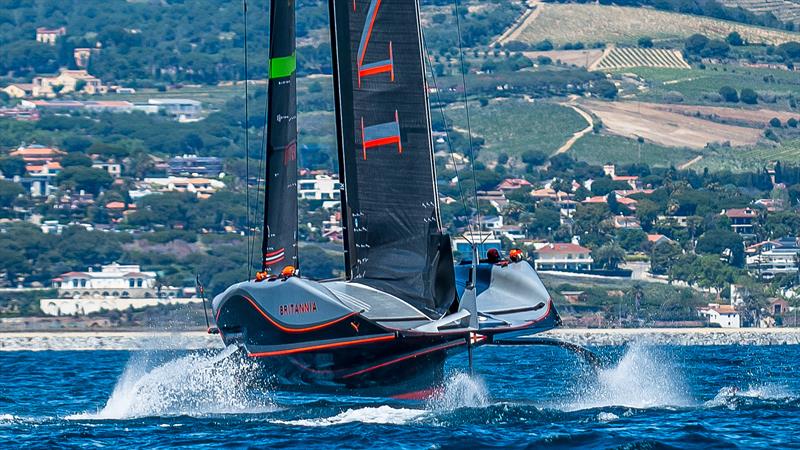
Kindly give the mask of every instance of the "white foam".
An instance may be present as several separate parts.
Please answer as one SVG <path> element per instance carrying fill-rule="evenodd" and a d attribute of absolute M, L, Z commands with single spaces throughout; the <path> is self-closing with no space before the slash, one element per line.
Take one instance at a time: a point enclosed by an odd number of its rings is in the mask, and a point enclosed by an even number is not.
<path fill-rule="evenodd" d="M 332 417 L 311 419 L 304 419 L 288 421 L 275 420 L 273 423 L 297 426 L 316 427 L 322 427 L 338 425 L 356 422 L 371 424 L 387 424 L 402 425 L 415 421 L 428 413 L 424 410 L 401 408 L 394 408 L 387 405 L 383 405 L 378 407 L 367 407 L 355 409 L 349 409 Z"/>
<path fill-rule="evenodd" d="M 776 384 L 765 383 L 767 384 L 752 385 L 743 390 L 734 386 L 730 386 L 721 388 L 714 398 L 706 402 L 704 406 L 713 408 L 714 407 L 725 406 L 731 409 L 736 409 L 739 399 L 752 399 L 772 401 L 791 400 L 798 398 L 785 386 Z"/>
<path fill-rule="evenodd" d="M 216 414 L 269 412 L 276 409 L 263 390 L 255 389 L 247 382 L 253 373 L 252 363 L 235 357 L 219 361 L 216 355 L 200 354 L 190 354 L 150 368 L 147 355 L 135 355 L 128 363 L 105 406 L 100 411 L 71 415 L 66 418 L 75 420 L 124 419 L 140 417 L 170 416 L 183 415 L 198 416 Z"/>
<path fill-rule="evenodd" d="M 613 413 L 609 412 L 600 412 L 597 416 L 597 420 L 600 422 L 610 422 L 619 419 L 619 416 Z"/>
<path fill-rule="evenodd" d="M 0 414 L 0 421 L 13 421 L 17 418 L 16 417 L 10 414 Z"/>
<path fill-rule="evenodd" d="M 634 343 L 628 349 L 616 366 L 598 370 L 596 375 L 587 375 L 583 381 L 579 392 L 571 398 L 556 407 L 568 411 L 615 406 L 629 407 L 638 409 L 662 407 L 684 407 L 694 405 L 694 400 L 687 394 L 689 391 L 678 368 L 664 355 L 641 343 Z"/>
<path fill-rule="evenodd" d="M 487 389 L 481 378 L 458 372 L 449 377 L 445 382 L 441 390 L 427 402 L 427 408 L 433 410 L 452 410 L 460 408 L 482 408 L 490 405 L 490 400 Z"/>

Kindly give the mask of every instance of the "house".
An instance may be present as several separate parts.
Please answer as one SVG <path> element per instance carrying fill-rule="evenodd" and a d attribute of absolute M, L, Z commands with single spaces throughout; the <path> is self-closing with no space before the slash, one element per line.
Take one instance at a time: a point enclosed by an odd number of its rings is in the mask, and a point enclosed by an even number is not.
<path fill-rule="evenodd" d="M 14 98 L 30 98 L 33 94 L 33 83 L 14 83 L 16 84 L 11 84 L 3 88 L 2 91 L 6 93 L 9 97 Z"/>
<path fill-rule="evenodd" d="M 707 318 L 709 324 L 718 326 L 722 328 L 741 328 L 741 319 L 740 315 L 732 305 L 721 305 L 717 303 L 709 303 L 707 307 L 700 308 L 698 312 L 700 316 Z"/>
<path fill-rule="evenodd" d="M 168 174 L 174 176 L 190 176 L 219 177 L 223 172 L 223 164 L 222 159 L 215 157 L 202 157 L 195 155 L 184 155 L 171 158 L 167 161 L 168 167 Z"/>
<path fill-rule="evenodd" d="M 781 316 L 789 312 L 791 308 L 789 304 L 785 299 L 779 298 L 770 298 L 769 303 L 768 310 L 769 314 L 775 317 Z"/>
<path fill-rule="evenodd" d="M 60 161 L 65 154 L 67 153 L 56 148 L 42 146 L 40 145 L 31 145 L 26 147 L 22 146 L 16 150 L 11 152 L 9 155 L 13 157 L 22 157 L 26 164 L 37 163 L 44 163 L 54 161 Z"/>
<path fill-rule="evenodd" d="M 582 201 L 583 204 L 608 204 L 608 195 L 604 196 L 595 196 L 589 197 Z M 626 207 L 631 210 L 635 210 L 637 202 L 636 200 L 625 197 L 616 197 L 617 203 Z"/>
<path fill-rule="evenodd" d="M 647 241 L 653 245 L 654 247 L 659 245 L 663 243 L 672 242 L 672 240 L 662 234 L 647 234 Z"/>
<path fill-rule="evenodd" d="M 92 55 L 94 53 L 99 51 L 99 49 L 87 48 L 75 48 L 73 51 L 73 57 L 75 64 L 78 68 L 83 69 L 87 68 Z"/>
<path fill-rule="evenodd" d="M 312 178 L 298 179 L 298 198 L 308 200 L 320 200 L 327 201 L 334 200 L 339 201 L 340 195 L 341 185 L 337 176 L 333 176 L 325 174 L 317 174 Z"/>
<path fill-rule="evenodd" d="M 485 229 L 490 230 L 498 230 L 504 226 L 504 220 L 502 216 L 484 216 L 479 218 L 480 225 Z"/>
<path fill-rule="evenodd" d="M 547 243 L 536 247 L 538 247 L 535 252 L 536 256 L 534 267 L 537 270 L 563 271 L 572 272 L 591 270 L 594 262 L 589 249 L 573 243 Z"/>
<path fill-rule="evenodd" d="M 764 199 L 759 199 L 753 202 L 754 205 L 764 208 L 768 212 L 776 212 L 785 210 L 785 205 L 783 199 L 777 198 L 779 199 L 763 198 Z"/>
<path fill-rule="evenodd" d="M 79 314 L 83 315 L 112 310 L 122 311 L 132 308 L 172 304 L 196 303 L 202 301 L 196 297 L 182 298 L 182 289 L 173 287 L 162 287 L 158 285 L 155 272 L 142 271 L 139 265 L 123 265 L 115 263 L 101 266 L 101 271 L 67 272 L 53 280 L 53 287 L 57 289 L 59 299 L 40 299 L 40 308 L 45 314 L 55 316 Z"/>
<path fill-rule="evenodd" d="M 631 189 L 636 190 L 640 188 L 638 181 L 640 177 L 636 176 L 624 176 L 616 174 L 616 168 L 614 164 L 603 165 L 603 170 L 605 175 L 609 177 L 614 181 L 619 181 L 627 183 L 631 188 Z"/>
<path fill-rule="evenodd" d="M 519 189 L 525 187 L 532 187 L 531 183 L 524 179 L 514 178 L 507 178 L 500 183 L 495 189 L 501 191 L 514 190 Z"/>
<path fill-rule="evenodd" d="M 619 229 L 641 229 L 641 225 L 639 219 L 635 217 L 630 217 L 619 215 L 613 217 L 612 220 L 614 228 Z"/>
<path fill-rule="evenodd" d="M 92 167 L 106 171 L 110 175 L 114 178 L 119 178 L 121 175 L 122 165 L 113 159 L 110 159 L 106 161 L 102 161 L 96 160 L 92 163 Z"/>
<path fill-rule="evenodd" d="M 107 89 L 98 78 L 91 75 L 85 70 L 77 70 L 61 69 L 59 74 L 55 76 L 42 76 L 33 78 L 33 97 L 54 97 L 61 94 L 65 94 L 74 92 L 78 92 L 91 95 L 105 93 Z"/>
<path fill-rule="evenodd" d="M 149 99 L 147 104 L 157 108 L 168 115 L 175 117 L 181 122 L 190 122 L 202 120 L 202 102 L 189 99 L 173 99 L 159 98 L 157 99 Z"/>
<path fill-rule="evenodd" d="M 195 193 L 197 197 L 203 199 L 209 197 L 218 190 L 226 187 L 224 182 L 214 179 L 183 177 L 168 177 L 164 178 L 145 178 L 141 184 L 143 190 L 151 190 L 157 192 L 188 192 Z"/>
<path fill-rule="evenodd" d="M 67 31 L 65 27 L 61 26 L 63 27 L 55 28 L 40 27 L 36 29 L 36 41 L 46 44 L 54 46 L 57 42 L 58 38 L 65 35 Z"/>
<path fill-rule="evenodd" d="M 751 275 L 756 276 L 761 279 L 768 280 L 773 278 L 777 275 L 786 274 L 796 274 L 798 270 L 798 260 L 800 257 L 800 248 L 797 238 L 791 236 L 772 241 L 763 242 L 746 248 L 746 267 Z"/>
<path fill-rule="evenodd" d="M 757 211 L 749 207 L 742 209 L 735 209 L 723 210 L 722 214 L 729 218 L 731 223 L 731 227 L 733 231 L 739 234 L 748 235 L 753 234 L 755 220 L 758 215 Z"/>
<path fill-rule="evenodd" d="M 0 117 L 5 118 L 12 118 L 18 121 L 37 121 L 40 119 L 40 115 L 38 111 L 22 108 L 0 108 Z"/>
<path fill-rule="evenodd" d="M 561 291 L 560 294 L 564 297 L 566 301 L 572 304 L 576 304 L 585 303 L 588 297 L 585 291 Z"/>
<path fill-rule="evenodd" d="M 493 206 L 496 210 L 501 211 L 508 204 L 508 200 L 505 196 L 504 191 L 493 190 L 495 191 L 477 191 L 477 198 L 478 202 L 484 202 L 489 204 Z"/>

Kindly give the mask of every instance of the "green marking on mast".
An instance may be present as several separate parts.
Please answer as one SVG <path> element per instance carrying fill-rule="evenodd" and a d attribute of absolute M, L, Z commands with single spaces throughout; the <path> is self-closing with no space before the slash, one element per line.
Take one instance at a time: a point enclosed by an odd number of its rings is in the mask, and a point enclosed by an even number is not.
<path fill-rule="evenodd" d="M 291 76 L 296 71 L 296 54 L 289 55 L 291 56 L 273 58 L 270 60 L 269 71 L 269 78 L 282 78 Z"/>

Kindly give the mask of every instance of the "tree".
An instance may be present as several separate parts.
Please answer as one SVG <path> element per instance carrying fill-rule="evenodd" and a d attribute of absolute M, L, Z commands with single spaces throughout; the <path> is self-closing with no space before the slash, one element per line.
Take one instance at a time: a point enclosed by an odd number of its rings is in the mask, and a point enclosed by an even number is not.
<path fill-rule="evenodd" d="M 743 242 L 741 236 L 733 231 L 721 229 L 712 229 L 702 234 L 698 240 L 695 250 L 699 253 L 715 255 L 718 257 L 722 256 L 726 251 L 730 251 L 731 255 L 730 261 L 731 265 L 739 267 L 743 265 L 744 261 L 744 251 Z"/>
<path fill-rule="evenodd" d="M 622 181 L 615 181 L 608 177 L 603 177 L 597 179 L 592 182 L 591 186 L 591 190 L 594 195 L 600 196 L 604 196 L 610 193 L 615 190 L 623 190 L 631 188 L 626 182 Z"/>
<path fill-rule="evenodd" d="M 617 268 L 620 263 L 624 261 L 625 256 L 625 252 L 622 247 L 614 243 L 609 243 L 598 248 L 592 252 L 592 257 L 595 263 L 600 265 L 602 268 L 612 270 Z"/>
<path fill-rule="evenodd" d="M 629 252 L 633 252 L 640 251 L 645 243 L 647 242 L 647 236 L 645 232 L 640 229 L 619 229 L 616 234 L 617 241 L 622 248 Z"/>
<path fill-rule="evenodd" d="M 536 150 L 525 151 L 522 155 L 522 161 L 526 164 L 532 166 L 539 166 L 545 163 L 548 159 L 548 155 L 543 152 Z"/>
<path fill-rule="evenodd" d="M 789 118 L 787 121 L 787 126 L 793 128 L 797 128 L 798 126 L 798 120 L 794 118 Z"/>
<path fill-rule="evenodd" d="M 25 190 L 17 183 L 5 180 L 0 180 L 0 207 L 6 208 L 11 207 L 19 196 L 24 194 Z"/>
<path fill-rule="evenodd" d="M 97 195 L 102 190 L 111 186 L 113 179 L 105 170 L 88 167 L 76 166 L 74 167 L 66 167 L 56 178 L 57 183 L 62 186 L 75 190 L 82 190 Z"/>
<path fill-rule="evenodd" d="M 745 88 L 741 90 L 740 99 L 743 103 L 748 104 L 757 104 L 758 100 L 758 95 L 753 89 L 749 88 Z"/>
<path fill-rule="evenodd" d="M 737 31 L 732 31 L 726 38 L 726 42 L 731 45 L 734 46 L 741 46 L 745 45 L 745 43 L 741 36 Z"/>
<path fill-rule="evenodd" d="M 543 207 L 538 207 L 535 212 L 533 219 L 528 226 L 528 232 L 533 235 L 539 237 L 544 237 L 551 238 L 547 235 L 560 227 L 560 215 L 559 211 L 551 208 Z"/>
<path fill-rule="evenodd" d="M 722 86 L 718 92 L 721 97 L 727 102 L 733 103 L 737 103 L 739 101 L 739 97 L 737 91 L 733 88 L 729 86 Z"/>
<path fill-rule="evenodd" d="M 0 170 L 5 178 L 6 177 L 11 178 L 15 176 L 23 176 L 26 172 L 26 164 L 23 158 L 19 157 L 2 157 L 0 160 Z"/>
<path fill-rule="evenodd" d="M 62 159 L 61 164 L 64 167 L 92 167 L 92 159 L 86 155 L 82 153 L 69 153 Z"/>
<path fill-rule="evenodd" d="M 654 44 L 652 38 L 651 38 L 647 36 L 644 36 L 638 39 L 638 46 L 642 48 L 652 48 Z"/>
<path fill-rule="evenodd" d="M 682 250 L 678 244 L 673 241 L 668 241 L 657 244 L 651 252 L 651 262 L 650 273 L 658 275 L 665 275 L 671 272 L 673 264 L 675 264 L 682 253 Z"/>
<path fill-rule="evenodd" d="M 782 126 L 781 120 L 779 118 L 775 117 L 774 117 L 769 121 L 769 125 L 774 128 L 781 128 Z"/>
<path fill-rule="evenodd" d="M 614 83 L 608 80 L 602 79 L 592 84 L 594 85 L 589 89 L 591 93 L 600 97 L 607 99 L 613 99 L 617 97 L 618 93 L 618 89 Z"/>
<path fill-rule="evenodd" d="M 89 139 L 81 136 L 69 136 L 63 139 L 62 144 L 63 148 L 69 152 L 83 152 L 92 146 L 93 142 Z"/>
<path fill-rule="evenodd" d="M 699 54 L 706 46 L 710 41 L 707 37 L 701 34 L 695 34 L 686 39 L 684 47 L 687 54 Z"/>

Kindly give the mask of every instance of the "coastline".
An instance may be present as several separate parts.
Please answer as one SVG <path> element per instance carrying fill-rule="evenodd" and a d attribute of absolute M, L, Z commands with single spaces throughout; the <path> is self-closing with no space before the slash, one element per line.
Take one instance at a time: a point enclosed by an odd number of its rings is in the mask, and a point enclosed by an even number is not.
<path fill-rule="evenodd" d="M 127 331 L 50 331 L 0 332 L 0 351 L 71 351 L 116 350 L 128 351 L 145 350 L 183 350 L 222 349 L 222 343 L 218 335 L 210 335 L 203 331 Z M 575 344 L 586 346 L 624 345 L 635 341 L 661 345 L 702 346 L 725 345 L 800 345 L 800 328 L 746 328 L 732 329 L 710 328 L 638 328 L 594 329 L 560 328 L 543 333 L 538 336 L 558 339 Z"/>

